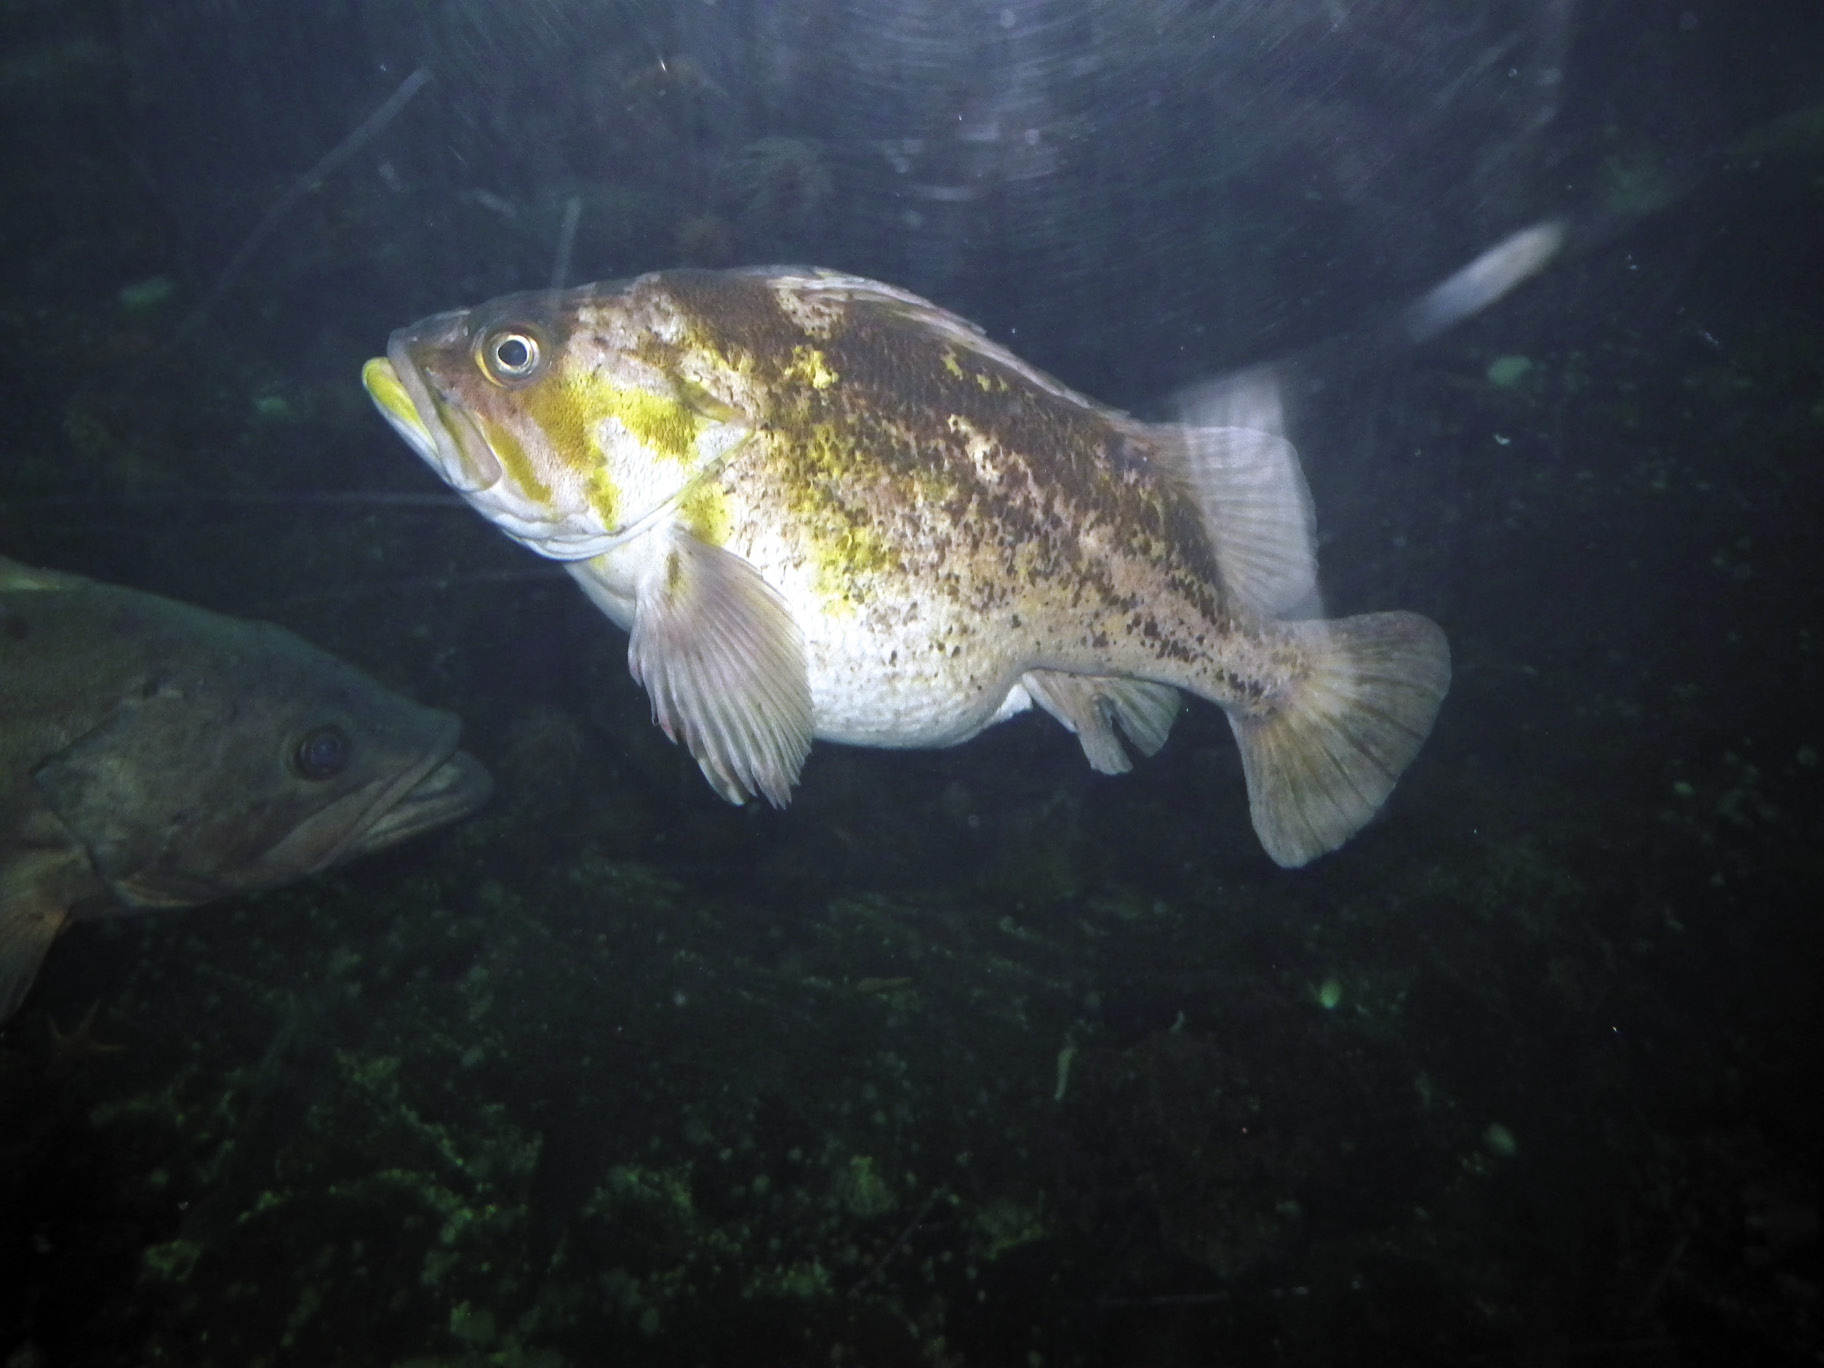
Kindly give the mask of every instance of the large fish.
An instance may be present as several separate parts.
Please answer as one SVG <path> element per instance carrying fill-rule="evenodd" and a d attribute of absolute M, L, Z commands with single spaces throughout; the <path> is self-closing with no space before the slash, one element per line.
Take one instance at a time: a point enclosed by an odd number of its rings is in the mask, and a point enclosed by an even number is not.
<path fill-rule="evenodd" d="M 229 618 L 176 601 L 0 559 L 0 1023 L 17 1011 L 51 942 L 71 921 L 94 915 L 194 904 L 297 880 L 468 814 L 486 798 L 491 782 L 479 763 L 457 749 L 459 720 L 392 694 L 363 673 L 273 625 Z"/>
<path fill-rule="evenodd" d="M 1076 734 L 1097 770 L 1119 773 L 1130 765 L 1116 728 L 1147 754 L 1162 745 L 1184 689 L 1222 706 L 1240 744 L 1255 829 L 1273 860 L 1295 867 L 1338 846 L 1372 817 L 1425 738 L 1450 680 L 1446 640 L 1430 620 L 1397 611 L 1329 621 L 1281 620 L 1314 590 L 1311 510 L 1295 452 L 1280 436 L 1249 429 L 1149 425 L 1092 402 L 988 340 L 971 324 L 895 287 L 828 271 L 672 271 L 562 291 L 513 296 L 402 328 L 363 372 L 367 391 L 402 437 L 479 511 L 532 549 L 562 562 L 604 613 L 631 632 L 630 663 L 665 731 L 688 748 L 723 797 L 786 803 L 813 738 L 895 748 L 952 745 L 1037 702 Z"/>

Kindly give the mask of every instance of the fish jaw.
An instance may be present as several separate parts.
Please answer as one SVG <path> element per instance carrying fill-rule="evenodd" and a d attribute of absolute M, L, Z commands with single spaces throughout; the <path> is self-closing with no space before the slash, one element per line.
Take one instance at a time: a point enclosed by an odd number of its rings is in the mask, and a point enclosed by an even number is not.
<path fill-rule="evenodd" d="M 363 366 L 362 383 L 389 426 L 454 490 L 481 513 L 512 536 L 554 560 L 583 559 L 614 543 L 599 529 L 573 526 L 573 519 L 553 515 L 542 501 L 509 488 L 501 462 L 462 406 L 445 402 L 432 390 L 423 371 L 413 361 L 396 333 L 387 357 L 372 358 Z"/>
<path fill-rule="evenodd" d="M 471 814 L 483 804 L 492 791 L 492 778 L 476 760 L 456 748 L 461 722 L 452 714 L 443 713 L 436 737 L 414 763 L 389 776 L 348 793 L 312 815 L 261 856 L 258 862 L 268 876 L 281 883 L 313 875 Z"/>
<path fill-rule="evenodd" d="M 440 402 L 412 354 L 417 345 L 455 342 L 463 334 L 466 310 L 433 316 L 408 329 L 397 330 L 389 339 L 387 357 L 371 359 L 363 368 L 363 383 L 377 407 L 402 438 L 456 490 L 466 495 L 481 493 L 495 486 L 503 477 L 503 469 L 490 448 L 461 412 Z"/>
<path fill-rule="evenodd" d="M 339 862 L 389 847 L 467 816 L 478 810 L 492 793 L 493 779 L 477 759 L 458 749 L 431 768 L 364 827 L 355 841 L 344 845 L 338 853 Z"/>
<path fill-rule="evenodd" d="M 449 482 L 445 459 L 440 446 L 439 436 L 447 443 L 449 438 L 440 421 L 433 417 L 434 427 L 427 423 L 390 358 L 374 357 L 365 363 L 362 372 L 363 385 L 378 410 L 398 435 L 428 464 Z M 434 406 L 426 405 L 434 415 Z"/>

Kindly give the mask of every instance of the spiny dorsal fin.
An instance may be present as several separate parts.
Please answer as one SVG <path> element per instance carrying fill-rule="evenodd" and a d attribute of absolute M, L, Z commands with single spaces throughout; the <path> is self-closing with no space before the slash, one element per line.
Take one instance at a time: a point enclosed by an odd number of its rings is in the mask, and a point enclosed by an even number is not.
<path fill-rule="evenodd" d="M 909 322 L 938 337 L 962 353 L 982 358 L 1052 395 L 1117 418 L 1123 415 L 1077 392 L 989 338 L 980 326 L 908 291 L 870 279 L 821 270 L 808 275 L 782 274 L 774 278 L 775 288 L 789 288 L 802 297 L 832 299 L 872 308 Z"/>

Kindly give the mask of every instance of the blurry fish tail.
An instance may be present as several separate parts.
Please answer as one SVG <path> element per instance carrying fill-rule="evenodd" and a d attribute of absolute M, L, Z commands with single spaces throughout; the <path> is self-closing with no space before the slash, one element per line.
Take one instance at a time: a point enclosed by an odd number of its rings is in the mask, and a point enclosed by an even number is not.
<path fill-rule="evenodd" d="M 1311 661 L 1310 671 L 1271 712 L 1251 716 L 1238 710 L 1227 713 L 1242 754 L 1254 828 L 1267 852 L 1282 867 L 1297 867 L 1340 846 L 1372 818 L 1426 738 L 1450 682 L 1449 647 L 1439 626 L 1413 613 L 1386 612 L 1329 621 L 1282 623 L 1281 629 L 1295 634 Z"/>

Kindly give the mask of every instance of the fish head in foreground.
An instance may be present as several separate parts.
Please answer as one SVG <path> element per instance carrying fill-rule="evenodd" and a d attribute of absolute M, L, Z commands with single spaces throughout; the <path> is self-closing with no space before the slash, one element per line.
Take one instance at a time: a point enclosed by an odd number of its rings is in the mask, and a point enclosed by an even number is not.
<path fill-rule="evenodd" d="M 388 422 L 448 483 L 501 529 L 554 560 L 582 561 L 613 549 L 645 530 L 657 512 L 684 498 L 749 437 L 754 421 L 731 402 L 731 376 L 715 348 L 693 344 L 689 323 L 666 292 L 647 288 L 645 279 L 507 296 L 474 309 L 439 314 L 393 334 L 386 357 L 367 362 L 362 382 Z"/>
<path fill-rule="evenodd" d="M 458 748 L 459 719 L 396 695 L 353 667 L 272 624 L 229 618 L 165 598 L 0 562 L 0 899 L 0 1021 L 17 1006 L 51 940 L 70 920 L 113 912 L 191 905 L 293 882 L 465 816 L 484 802 L 492 783 L 483 767 Z"/>
<path fill-rule="evenodd" d="M 1312 509 L 1295 451 L 1280 433 L 1244 423 L 1150 425 L 1093 402 L 989 340 L 972 324 L 896 287 L 824 270 L 772 269 L 656 272 L 633 280 L 513 296 L 399 329 L 362 377 L 379 410 L 412 448 L 493 523 L 540 554 L 562 561 L 597 607 L 630 632 L 629 663 L 667 734 L 688 748 L 722 797 L 786 803 L 813 738 L 886 747 L 950 746 L 1035 705 L 1076 734 L 1092 767 L 1115 774 L 1163 744 L 1184 690 L 1222 706 L 1240 745 L 1254 827 L 1273 860 L 1294 867 L 1333 849 L 1370 821 L 1426 737 L 1449 683 L 1449 649 L 1435 623 L 1398 611 L 1328 621 L 1294 620 L 1317 602 Z"/>

